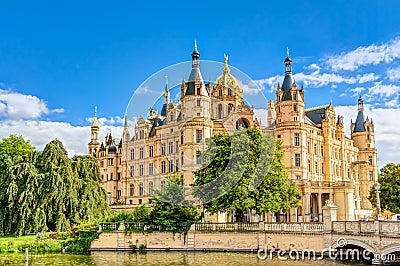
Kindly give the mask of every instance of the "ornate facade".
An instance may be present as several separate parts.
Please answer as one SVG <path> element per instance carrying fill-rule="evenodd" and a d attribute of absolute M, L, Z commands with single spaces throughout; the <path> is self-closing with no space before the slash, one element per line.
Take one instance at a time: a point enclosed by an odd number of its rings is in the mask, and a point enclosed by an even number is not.
<path fill-rule="evenodd" d="M 283 141 L 284 162 L 287 167 L 286 169 L 291 179 L 296 182 L 301 194 L 301 207 L 291 210 L 289 220 L 296 221 L 300 218 L 305 221 L 322 219 L 322 207 L 328 199 L 332 201 L 338 206 L 338 220 L 352 220 L 371 215 L 372 206 L 368 199 L 370 189 L 378 179 L 377 164 L 377 151 L 375 147 L 374 124 L 367 116 L 365 120 L 362 96 L 358 100 L 358 113 L 355 123 L 351 122 L 351 137 L 344 136 L 343 116 L 336 116 L 332 103 L 326 105 L 308 109 L 305 108 L 305 92 L 303 87 L 298 88 L 292 74 L 292 61 L 288 53 L 284 62 L 285 68 L 285 75 L 282 85 L 278 84 L 276 92 L 276 106 L 273 101 L 268 101 L 268 127 L 263 131 L 274 133 L 277 138 Z"/>
<path fill-rule="evenodd" d="M 231 133 L 239 127 L 261 127 L 251 108 L 244 103 L 242 89 L 238 80 L 231 74 L 227 63 L 228 57 L 225 55 L 222 73 L 213 84 L 204 82 L 200 69 L 200 56 L 196 44 L 192 56 L 192 68 L 188 81 L 182 80 L 179 103 L 171 103 L 167 82 L 165 89 L 163 106 L 161 112 L 151 108 L 147 118 L 140 117 L 131 134 L 126 119 L 122 138 L 116 143 L 110 132 L 103 143 L 99 143 L 99 125 L 95 114 L 91 129 L 91 140 L 88 146 L 90 154 L 96 157 L 99 162 L 105 189 L 108 191 L 109 201 L 115 208 L 129 208 L 148 202 L 154 190 L 162 188 L 166 183 L 165 179 L 172 175 L 179 177 L 186 186 L 194 182 L 193 171 L 201 165 L 201 153 L 204 148 L 205 139 L 223 132 Z M 344 133 L 343 117 L 336 116 L 332 103 L 315 108 L 305 109 L 303 88 L 298 88 L 292 76 L 292 61 L 288 53 L 285 62 L 285 75 L 282 86 L 278 85 L 276 93 L 276 102 L 268 101 L 267 127 L 263 128 L 264 133 L 272 134 L 283 142 L 284 161 L 289 176 L 297 185 L 301 194 L 301 205 L 286 214 L 278 214 L 278 220 L 299 221 L 322 220 L 322 207 L 326 200 L 334 201 L 338 207 L 338 220 L 354 220 L 371 214 L 371 205 L 368 200 L 369 190 L 377 179 L 377 151 L 375 146 L 373 121 L 364 117 L 362 97 L 358 101 L 358 114 L 355 123 L 351 123 L 351 136 L 347 137 Z M 217 219 L 225 219 L 223 214 Z"/>

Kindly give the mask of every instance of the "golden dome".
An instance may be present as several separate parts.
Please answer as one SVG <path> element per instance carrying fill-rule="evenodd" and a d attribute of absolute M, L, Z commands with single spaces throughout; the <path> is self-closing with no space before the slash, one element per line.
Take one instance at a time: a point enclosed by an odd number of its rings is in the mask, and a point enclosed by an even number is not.
<path fill-rule="evenodd" d="M 228 64 L 228 55 L 224 54 L 224 65 L 223 72 L 216 80 L 214 84 L 214 88 L 220 85 L 230 88 L 236 92 L 242 92 L 242 90 L 239 82 L 231 73 L 230 75 L 230 70 Z"/>
<path fill-rule="evenodd" d="M 99 128 L 99 123 L 97 119 L 97 106 L 95 106 L 94 115 L 93 121 L 91 125 L 92 130 L 94 128 L 100 129 Z"/>

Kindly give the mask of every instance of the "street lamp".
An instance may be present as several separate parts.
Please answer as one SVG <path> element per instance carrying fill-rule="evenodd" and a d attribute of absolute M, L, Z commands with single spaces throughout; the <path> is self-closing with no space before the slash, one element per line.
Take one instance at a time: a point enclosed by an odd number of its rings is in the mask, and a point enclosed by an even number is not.
<path fill-rule="evenodd" d="M 375 185 L 376 194 L 377 202 L 377 219 L 379 220 L 383 220 L 381 213 L 380 196 L 380 191 L 381 193 L 380 188 L 381 186 L 379 182 L 376 182 Z"/>

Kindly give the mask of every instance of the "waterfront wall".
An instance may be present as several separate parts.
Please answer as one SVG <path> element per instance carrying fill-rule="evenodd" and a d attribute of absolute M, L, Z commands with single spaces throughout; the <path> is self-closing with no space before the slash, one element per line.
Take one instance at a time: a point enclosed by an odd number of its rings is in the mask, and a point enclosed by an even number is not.
<path fill-rule="evenodd" d="M 259 223 L 255 224 L 197 224 L 193 225 L 191 230 L 186 234 L 166 232 L 127 232 L 124 230 L 117 230 L 110 232 L 105 232 L 101 233 L 99 239 L 94 240 L 91 246 L 91 250 L 132 250 L 133 245 L 137 248 L 145 245 L 147 250 L 190 250 L 213 251 L 257 251 L 260 249 L 286 249 L 284 250 L 296 249 L 300 250 L 307 249 L 322 250 L 324 247 L 324 238 L 323 225 L 318 223 L 308 224 L 293 223 L 287 224 L 273 223 Z M 124 229 L 121 225 L 119 229 Z"/>

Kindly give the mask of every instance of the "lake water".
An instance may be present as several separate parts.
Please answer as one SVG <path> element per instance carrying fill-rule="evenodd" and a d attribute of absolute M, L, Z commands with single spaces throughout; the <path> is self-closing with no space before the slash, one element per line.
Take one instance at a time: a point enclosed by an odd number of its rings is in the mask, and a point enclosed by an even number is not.
<path fill-rule="evenodd" d="M 305 261 L 280 260 L 275 256 L 271 261 L 269 257 L 265 260 L 258 259 L 257 254 L 243 253 L 216 253 L 194 252 L 148 252 L 144 254 L 125 252 L 93 252 L 89 254 L 30 254 L 28 263 L 25 262 L 25 257 L 23 253 L 11 254 L 0 254 L 0 265 L 66 265 L 70 266 L 77 265 L 107 265 L 126 266 L 130 265 L 157 266 L 183 266 L 187 265 L 194 266 L 235 266 L 244 265 L 248 266 L 257 265 L 274 265 L 285 266 L 292 265 L 296 266 L 317 265 L 333 265 L 337 266 L 342 265 L 357 265 L 364 266 L 368 264 L 350 262 L 334 261 L 330 259 Z"/>

